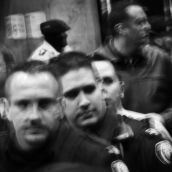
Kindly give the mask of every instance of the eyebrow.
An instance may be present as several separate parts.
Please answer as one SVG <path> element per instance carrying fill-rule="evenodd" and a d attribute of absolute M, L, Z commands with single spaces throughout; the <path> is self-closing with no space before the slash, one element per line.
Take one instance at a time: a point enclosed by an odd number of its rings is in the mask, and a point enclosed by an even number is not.
<path fill-rule="evenodd" d="M 66 91 L 64 91 L 63 95 L 64 95 L 69 92 L 74 91 L 80 90 L 82 87 L 75 87 L 77 88 L 73 88 Z"/>

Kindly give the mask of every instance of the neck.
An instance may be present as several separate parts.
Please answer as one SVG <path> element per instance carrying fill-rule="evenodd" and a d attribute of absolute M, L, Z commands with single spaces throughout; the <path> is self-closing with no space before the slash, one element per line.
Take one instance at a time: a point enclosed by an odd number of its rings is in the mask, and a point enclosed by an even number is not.
<path fill-rule="evenodd" d="M 124 111 L 124 107 L 122 105 L 121 101 L 119 102 L 118 103 L 116 107 L 116 113 L 119 114 L 120 114 Z"/>
<path fill-rule="evenodd" d="M 130 41 L 129 43 L 125 37 L 117 37 L 113 39 L 112 42 L 113 47 L 117 50 L 118 53 L 124 56 L 128 56 L 132 55 L 135 50 L 136 52 L 136 47 L 134 43 L 132 44 Z"/>
<path fill-rule="evenodd" d="M 56 51 L 61 52 L 62 52 L 64 47 L 60 45 L 61 44 L 57 42 L 59 41 L 55 41 L 50 39 L 45 39 Z"/>
<path fill-rule="evenodd" d="M 60 47 L 58 44 L 54 43 L 51 42 L 51 44 L 53 47 L 54 48 L 59 52 L 62 52 L 63 51 L 63 47 Z"/>

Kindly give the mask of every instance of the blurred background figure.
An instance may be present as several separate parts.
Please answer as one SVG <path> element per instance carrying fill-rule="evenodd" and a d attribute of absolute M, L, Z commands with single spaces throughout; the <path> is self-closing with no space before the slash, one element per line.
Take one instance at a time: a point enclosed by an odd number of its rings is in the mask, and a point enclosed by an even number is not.
<path fill-rule="evenodd" d="M 172 31 L 165 31 L 158 34 L 155 34 L 152 38 L 152 43 L 162 49 L 166 52 L 168 53 L 172 60 Z"/>
<path fill-rule="evenodd" d="M 171 58 L 172 54 L 172 51 L 172 21 L 171 19 L 165 20 L 164 16 L 154 16 L 149 19 L 150 22 L 152 27 L 152 31 L 150 35 L 151 41 L 152 44 L 157 46 L 167 52 L 170 56 Z"/>
<path fill-rule="evenodd" d="M 154 128 L 160 133 L 163 138 L 164 136 L 164 138 L 172 141 L 172 139 L 170 135 L 164 126 L 160 123 L 156 123 L 152 122 L 146 114 L 141 113 L 128 110 L 124 108 L 122 104 L 122 100 L 124 97 L 125 84 L 122 80 L 121 82 L 120 76 L 117 73 L 115 69 L 115 66 L 108 60 L 106 59 L 108 58 L 101 55 L 95 54 L 92 56 L 93 60 L 92 64 L 95 69 L 98 73 L 98 77 L 99 76 L 102 83 L 102 86 L 106 96 L 105 95 L 105 100 L 107 104 L 107 106 L 113 109 L 114 110 L 116 109 L 118 115 L 125 116 L 126 116 L 131 119 L 135 119 L 139 121 L 147 119 L 148 125 L 149 127 Z M 139 128 L 137 128 L 141 126 L 135 125 L 133 122 L 132 127 L 134 124 L 134 128 L 136 128 L 136 131 L 139 131 Z"/>
<path fill-rule="evenodd" d="M 67 47 L 67 36 L 66 32 L 71 29 L 70 28 L 65 22 L 61 20 L 54 19 L 42 23 L 40 24 L 40 28 L 45 40 L 44 41 L 32 54 L 29 59 L 30 60 L 40 60 L 46 62 L 47 62 L 53 57 L 58 55 L 62 52 L 64 51 L 68 51 L 71 49 L 68 45 Z"/>
<path fill-rule="evenodd" d="M 102 54 L 108 57 L 108 59 L 112 61 L 115 66 L 117 72 L 120 74 L 121 78 L 125 83 L 125 88 L 124 92 L 125 96 L 122 101 L 124 108 L 134 111 L 142 113 L 149 114 L 149 117 L 156 123 L 162 122 L 168 129 L 171 135 L 172 133 L 172 89 L 171 91 L 172 83 L 172 66 L 169 55 L 156 46 L 152 46 L 150 43 L 150 38 L 151 26 L 148 20 L 148 18 L 142 6 L 134 2 L 119 1 L 118 3 L 114 3 L 110 14 L 108 19 L 109 21 L 109 28 L 111 36 L 107 43 L 103 46 L 96 50 L 95 54 L 96 53 Z"/>
<path fill-rule="evenodd" d="M 4 81 L 8 72 L 9 72 L 14 65 L 15 63 L 14 64 L 14 59 L 13 54 L 9 48 L 3 45 L 0 45 L 0 89 L 1 87 L 0 92 L 0 97 L 3 97 L 4 96 L 3 87 Z"/>
<path fill-rule="evenodd" d="M 4 94 L 4 85 L 5 79 L 7 75 L 10 71 L 14 65 L 15 63 L 13 55 L 10 49 L 7 47 L 3 45 L 0 45 L 0 132 L 5 131 L 7 131 L 7 122 L 4 118 L 5 114 L 4 105 L 5 107 L 4 102 L 4 98 L 3 100 Z"/>

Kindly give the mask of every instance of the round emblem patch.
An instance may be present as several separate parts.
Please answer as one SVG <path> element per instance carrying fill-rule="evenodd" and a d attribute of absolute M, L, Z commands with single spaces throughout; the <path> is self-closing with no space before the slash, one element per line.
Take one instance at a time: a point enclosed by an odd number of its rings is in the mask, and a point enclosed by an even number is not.
<path fill-rule="evenodd" d="M 157 157 L 163 164 L 168 165 L 166 164 L 171 164 L 172 150 L 172 146 L 169 141 L 166 140 L 158 142 L 155 146 L 155 152 Z"/>
<path fill-rule="evenodd" d="M 42 56 L 48 51 L 46 49 L 42 49 L 39 51 L 39 55 Z"/>
<path fill-rule="evenodd" d="M 111 166 L 112 172 L 129 172 L 129 170 L 125 163 L 124 162 L 120 160 L 115 160 L 117 161 L 113 161 L 111 164 Z"/>

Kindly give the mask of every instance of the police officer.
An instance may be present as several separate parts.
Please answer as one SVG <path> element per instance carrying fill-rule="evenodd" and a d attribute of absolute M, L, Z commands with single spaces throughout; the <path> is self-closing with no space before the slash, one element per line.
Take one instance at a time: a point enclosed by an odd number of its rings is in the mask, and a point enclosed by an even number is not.
<path fill-rule="evenodd" d="M 113 169 L 120 168 L 136 172 L 171 171 L 171 161 L 172 147 L 169 141 L 161 138 L 158 132 L 153 129 L 149 129 L 146 122 L 140 122 L 121 117 L 116 114 L 116 105 L 118 104 L 113 104 L 112 109 L 106 107 L 104 99 L 104 91 L 101 86 L 102 84 L 99 79 L 91 65 L 91 61 L 85 54 L 78 52 L 70 52 L 68 53 L 64 53 L 59 56 L 58 59 L 50 60 L 57 70 L 58 75 L 60 75 L 60 79 L 62 87 L 65 107 L 65 114 L 68 119 L 72 125 L 85 131 L 89 136 L 93 137 L 97 137 L 107 141 L 113 143 L 114 147 L 113 148 L 109 147 L 109 152 L 116 152 L 120 151 L 120 154 L 124 160 L 126 164 L 128 169 L 125 168 L 119 161 L 115 161 L 112 165 Z"/>
<path fill-rule="evenodd" d="M 71 29 L 70 28 L 64 21 L 57 19 L 54 19 L 47 21 L 40 24 L 40 28 L 45 40 L 44 41 L 32 54 L 29 59 L 30 60 L 39 60 L 47 62 L 53 57 L 59 55 L 61 52 L 70 50 L 70 48 L 71 47 L 67 46 L 67 36 L 66 32 Z"/>

